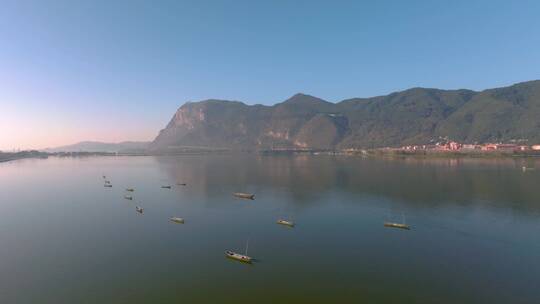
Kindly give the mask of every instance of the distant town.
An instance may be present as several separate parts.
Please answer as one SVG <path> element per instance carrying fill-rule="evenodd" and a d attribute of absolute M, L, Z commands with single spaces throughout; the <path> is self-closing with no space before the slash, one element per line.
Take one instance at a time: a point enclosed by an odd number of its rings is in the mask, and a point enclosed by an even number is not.
<path fill-rule="evenodd" d="M 459 151 L 470 152 L 475 151 L 490 152 L 494 151 L 513 152 L 540 151 L 540 144 L 532 145 L 528 145 L 512 143 L 494 143 L 474 144 L 470 144 L 462 143 L 455 141 L 448 141 L 446 142 L 442 142 L 430 145 L 412 145 L 404 146 L 397 148 L 398 150 L 409 151 L 426 151 L 430 150 L 435 151 Z M 393 149 L 391 148 L 385 148 L 388 149 Z"/>
<path fill-rule="evenodd" d="M 526 144 L 526 140 L 515 140 L 505 143 L 501 142 L 491 143 L 464 143 L 457 141 L 447 139 L 443 139 L 430 144 L 414 145 L 406 145 L 399 147 L 388 147 L 371 150 L 383 153 L 410 154 L 431 154 L 435 155 L 439 154 L 444 155 L 450 154 L 455 155 L 507 155 L 522 156 L 540 156 L 540 144 Z"/>

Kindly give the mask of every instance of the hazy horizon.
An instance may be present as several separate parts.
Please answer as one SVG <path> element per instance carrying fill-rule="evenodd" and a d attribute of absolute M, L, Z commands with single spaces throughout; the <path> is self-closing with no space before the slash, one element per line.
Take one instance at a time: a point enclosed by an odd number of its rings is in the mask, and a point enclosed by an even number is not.
<path fill-rule="evenodd" d="M 533 1 L 508 2 L 488 1 L 437 3 L 422 1 L 395 3 L 388 1 L 377 3 L 342 2 L 338 5 L 324 2 L 264 2 L 241 1 L 230 3 L 219 1 L 193 3 L 166 1 L 155 4 L 143 1 L 94 1 L 89 3 L 68 1 L 3 1 L 0 17 L 0 106 L 4 115 L 0 121 L 0 150 L 37 149 L 67 145 L 83 141 L 117 142 L 128 141 L 151 141 L 167 123 L 176 109 L 185 102 L 214 98 L 243 101 L 248 104 L 274 104 L 300 92 L 335 102 L 346 98 L 375 96 L 415 87 L 482 90 L 540 78 L 540 57 L 535 51 L 540 45 L 535 29 L 540 28 L 540 4 Z"/>

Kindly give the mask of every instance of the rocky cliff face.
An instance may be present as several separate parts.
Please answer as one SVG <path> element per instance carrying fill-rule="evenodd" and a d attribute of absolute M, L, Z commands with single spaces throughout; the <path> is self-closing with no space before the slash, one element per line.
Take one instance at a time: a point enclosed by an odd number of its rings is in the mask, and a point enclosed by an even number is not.
<path fill-rule="evenodd" d="M 505 141 L 524 138 L 540 143 L 540 81 L 532 81 L 507 87 L 476 92 L 468 90 L 444 90 L 416 88 L 379 97 L 350 99 L 334 104 L 309 95 L 299 94 L 273 106 L 249 105 L 237 101 L 209 100 L 185 104 L 179 108 L 165 129 L 161 131 L 149 148 L 156 152 L 171 152 L 188 149 L 226 149 L 249 150 L 274 149 L 319 149 L 364 148 L 410 144 L 424 144 L 440 136 L 448 136 L 453 139 L 466 142 L 485 141 Z"/>
<path fill-rule="evenodd" d="M 194 103 L 187 103 L 180 107 L 165 129 L 161 131 L 150 147 L 153 151 L 173 151 L 185 149 L 246 149 L 258 146 L 258 140 L 264 127 L 264 121 L 269 121 L 270 113 L 268 107 L 258 106 L 248 106 L 239 102 L 216 100 L 208 100 Z"/>

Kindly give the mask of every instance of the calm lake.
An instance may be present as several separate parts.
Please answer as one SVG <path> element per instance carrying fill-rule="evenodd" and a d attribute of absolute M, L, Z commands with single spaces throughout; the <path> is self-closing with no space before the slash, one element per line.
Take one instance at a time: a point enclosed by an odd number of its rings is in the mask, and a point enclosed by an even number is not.
<path fill-rule="evenodd" d="M 494 303 L 540 303 L 540 159 L 387 159 L 333 156 L 198 155 L 166 157 L 102 157 L 31 159 L 0 163 L 0 303 Z M 243 253 L 249 239 L 248 254 L 257 260 L 251 265 L 227 259 L 224 254 L 227 249 Z M 405 222 L 413 228 L 409 231 L 383 227 L 384 221 Z M 256 194 L 255 201 L 234 198 L 231 192 L 247 192 Z M 275 223 L 280 217 L 297 223 L 293 229 Z M 125 188 L 134 188 L 133 200 L 124 200 Z M 168 220 L 173 216 L 183 217 L 186 224 L 176 224 Z M 114 187 L 105 189 L 102 175 L 106 175 Z M 136 213 L 135 206 L 144 207 L 144 214 Z M 161 185 L 172 185 L 171 189 L 162 189 Z M 523 171 L 522 166 L 537 169 Z"/>

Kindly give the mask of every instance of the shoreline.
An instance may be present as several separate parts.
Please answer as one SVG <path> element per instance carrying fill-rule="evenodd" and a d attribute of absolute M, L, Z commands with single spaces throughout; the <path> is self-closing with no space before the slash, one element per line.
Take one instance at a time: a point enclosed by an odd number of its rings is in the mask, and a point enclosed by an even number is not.
<path fill-rule="evenodd" d="M 386 157 L 395 157 L 402 158 L 410 157 L 417 158 L 481 158 L 485 159 L 494 158 L 533 158 L 540 157 L 540 151 L 463 151 L 415 151 L 393 150 L 387 151 L 379 149 L 375 149 L 373 150 L 367 150 L 363 155 Z"/>
<path fill-rule="evenodd" d="M 69 158 L 100 156 L 169 156 L 192 155 L 231 155 L 252 154 L 264 156 L 308 155 L 313 156 L 325 155 L 338 156 L 365 157 L 400 158 L 435 159 L 461 158 L 476 159 L 530 158 L 535 158 L 540 157 L 540 151 L 467 151 L 410 151 L 398 150 L 376 149 L 360 149 L 358 150 L 276 150 L 272 151 L 268 150 L 213 150 L 183 151 L 163 153 L 125 153 L 103 152 L 58 152 L 54 153 L 38 152 L 0 153 L 0 163 L 23 159 L 45 159 L 49 157 Z"/>

